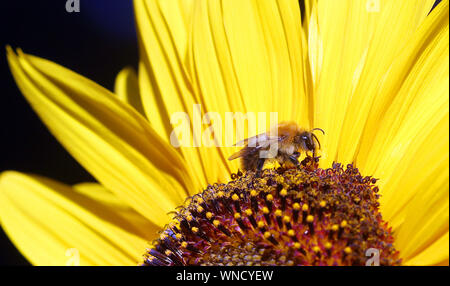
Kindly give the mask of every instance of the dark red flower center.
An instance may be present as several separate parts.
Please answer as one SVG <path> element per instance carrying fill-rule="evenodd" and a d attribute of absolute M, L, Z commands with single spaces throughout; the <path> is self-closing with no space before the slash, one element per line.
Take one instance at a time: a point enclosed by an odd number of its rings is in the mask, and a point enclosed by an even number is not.
<path fill-rule="evenodd" d="M 350 265 L 366 265 L 368 250 L 377 251 L 380 265 L 400 265 L 399 253 L 394 248 L 391 230 L 383 219 L 379 211 L 377 179 L 363 175 L 352 164 L 344 168 L 336 162 L 330 169 L 320 169 L 306 158 L 299 169 L 265 169 L 258 178 L 253 172 L 233 174 L 230 183 L 210 185 L 202 192 L 190 198 L 186 204 L 175 213 L 174 221 L 165 228 L 145 256 L 143 265 Z"/>

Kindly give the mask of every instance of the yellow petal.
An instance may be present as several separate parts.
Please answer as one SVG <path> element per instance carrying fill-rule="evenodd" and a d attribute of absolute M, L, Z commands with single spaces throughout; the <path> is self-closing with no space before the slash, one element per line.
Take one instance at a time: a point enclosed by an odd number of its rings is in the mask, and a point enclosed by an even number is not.
<path fill-rule="evenodd" d="M 309 30 L 310 20 L 311 20 L 311 16 L 313 9 L 317 2 L 316 0 L 302 0 L 304 1 L 299 1 L 300 6 L 303 12 L 302 15 L 302 24 L 304 28 L 303 31 L 305 32 L 305 36 L 306 36 Z"/>
<path fill-rule="evenodd" d="M 187 193 L 186 189 L 192 189 L 192 181 L 181 157 L 151 129 L 147 121 L 131 107 L 123 103 L 111 93 L 92 82 L 62 67 L 43 59 L 23 54 L 17 55 L 8 47 L 8 59 L 11 69 L 20 89 L 40 117 L 54 135 L 71 154 L 76 159 L 101 183 L 129 205 L 156 224 L 164 225 L 169 217 L 165 214 L 182 203 Z"/>
<path fill-rule="evenodd" d="M 418 255 L 411 259 L 408 260 L 403 264 L 408 265 L 422 266 L 427 265 L 436 265 L 449 266 L 449 235 L 448 230 L 442 237 Z"/>
<path fill-rule="evenodd" d="M 203 2 L 199 1 L 195 7 L 192 42 L 192 54 L 195 70 L 195 77 L 208 110 L 217 112 L 236 111 L 242 112 L 275 111 L 279 112 L 279 120 L 291 120 L 295 117 L 306 118 L 306 110 L 301 108 L 306 105 L 303 75 L 301 31 L 301 22 L 298 4 L 296 1 L 211 1 Z M 284 100 L 291 103 L 289 107 L 283 104 Z"/>
<path fill-rule="evenodd" d="M 411 41 L 391 67 L 370 114 L 356 160 L 363 173 L 371 174 L 380 179 L 379 184 L 382 196 L 380 201 L 383 217 L 388 220 L 393 227 L 396 239 L 395 243 L 403 258 L 407 260 L 418 255 L 448 231 L 448 204 L 449 188 L 448 184 L 449 110 L 448 27 L 448 2 L 444 1 L 425 21 Z"/>
<path fill-rule="evenodd" d="M 379 118 L 385 110 L 381 107 L 386 107 L 386 102 L 395 96 L 395 92 L 383 93 L 388 76 L 400 86 L 403 78 L 392 69 L 392 64 L 405 54 L 405 50 L 413 46 L 413 39 L 422 33 L 420 28 L 424 22 L 428 20 L 427 16 L 434 1 L 383 1 L 371 0 L 379 4 L 372 4 L 372 7 L 379 7 L 379 15 L 366 55 L 360 59 L 365 62 L 361 70 L 356 67 L 355 72 L 360 73 L 355 85 L 345 113 L 345 118 L 342 131 L 340 135 L 339 149 L 337 159 L 342 162 L 349 162 L 354 161 L 357 154 L 361 137 L 366 132 L 374 132 L 373 126 L 378 126 Z M 370 129 L 368 125 L 369 117 L 374 117 Z"/>
<path fill-rule="evenodd" d="M 398 143 L 396 150 L 394 144 L 392 152 L 387 150 L 387 154 L 393 154 L 385 159 L 380 167 L 379 176 L 386 179 L 380 181 L 380 185 L 382 196 L 380 201 L 383 217 L 388 220 L 393 227 L 396 240 L 395 246 L 400 250 L 402 256 L 406 259 L 418 254 L 424 249 L 435 242 L 444 232 L 448 232 L 449 194 L 449 157 L 448 152 L 449 144 L 448 137 L 449 121 L 448 112 L 435 127 L 430 126 L 430 132 L 419 133 L 415 138 L 410 139 L 404 135 L 406 131 L 399 133 L 407 141 Z M 413 129 L 409 123 L 405 128 Z M 387 170 L 384 176 L 382 170 Z M 421 122 L 420 119 L 414 122 Z M 392 175 L 387 175 L 392 171 Z M 395 157 L 398 153 L 399 158 Z"/>
<path fill-rule="evenodd" d="M 383 118 L 379 120 L 376 137 L 372 138 L 373 144 L 363 145 L 356 160 L 365 173 L 381 178 L 380 185 L 383 195 L 382 199 L 386 204 L 387 215 L 391 215 L 393 209 L 398 209 L 402 206 L 397 199 L 404 202 L 414 194 L 413 189 L 407 187 L 409 181 L 416 186 L 432 172 L 434 168 L 448 156 L 448 124 L 449 105 L 448 33 L 448 17 L 444 28 L 432 33 L 436 37 L 417 59 L 412 66 L 404 82 L 401 86 Z M 425 170 L 423 166 L 429 166 Z"/>
<path fill-rule="evenodd" d="M 157 234 L 157 232 L 160 228 L 138 213 L 131 207 L 127 205 L 111 192 L 98 183 L 80 183 L 73 186 L 74 191 L 88 198 L 93 201 L 98 203 L 113 211 L 115 213 L 106 216 L 105 213 L 97 212 L 95 214 L 104 219 L 109 221 L 113 224 L 148 241 L 152 241 Z"/>
<path fill-rule="evenodd" d="M 10 171 L 0 174 L 0 217 L 2 226 L 13 242 L 29 261 L 35 265 L 135 265 L 140 261 L 148 241 L 142 237 L 134 226 L 128 223 L 124 217 L 116 213 L 116 208 L 125 211 L 126 207 L 115 199 L 109 199 L 116 201 L 117 205 L 105 204 L 90 197 L 70 187 L 45 178 Z M 128 213 L 136 215 L 134 211 L 128 208 Z"/>
<path fill-rule="evenodd" d="M 146 114 L 153 127 L 163 139 L 168 141 L 171 131 L 170 120 L 171 112 L 168 107 L 178 111 L 188 111 L 192 104 L 184 100 L 192 100 L 191 87 L 184 65 L 184 60 L 187 50 L 188 28 L 187 18 L 189 14 L 183 9 L 189 9 L 189 1 L 149 1 L 139 0 L 134 1 L 138 36 L 140 44 L 139 80 L 143 105 Z"/>
<path fill-rule="evenodd" d="M 135 1 L 136 20 L 140 43 L 140 56 L 138 77 L 141 97 L 145 113 L 152 126 L 162 139 L 168 142 L 174 126 L 171 126 L 171 118 L 175 112 L 186 112 L 192 121 L 193 115 L 193 105 L 202 102 L 194 95 L 188 71 L 187 54 L 188 29 L 191 25 L 193 1 L 186 0 L 184 1 Z M 178 151 L 189 164 L 195 186 L 188 190 L 191 194 L 198 191 L 201 186 L 205 186 L 207 182 L 205 172 L 206 167 L 204 163 L 207 159 L 214 160 L 215 156 L 207 156 L 204 151 L 198 148 L 182 147 Z M 191 143 L 193 137 L 191 132 Z"/>
<path fill-rule="evenodd" d="M 411 125 L 404 130 L 413 136 L 420 136 L 424 137 L 424 133 L 433 128 L 433 122 L 438 122 L 443 114 L 448 113 L 448 88 L 448 2 L 444 0 L 426 19 L 420 29 L 406 47 L 398 58 L 393 64 L 375 101 L 364 131 L 356 159 L 359 166 L 369 173 L 373 173 L 379 162 L 383 157 L 378 155 L 385 153 L 386 146 L 396 146 L 393 138 L 399 135 L 399 129 L 405 126 L 408 117 Z"/>
<path fill-rule="evenodd" d="M 117 96 L 123 101 L 129 104 L 135 108 L 140 114 L 144 115 L 144 112 L 141 99 L 139 90 L 139 86 L 137 76 L 135 72 L 132 67 L 127 67 L 120 71 L 116 78 L 114 89 Z"/>
<path fill-rule="evenodd" d="M 395 216 L 396 220 L 399 216 L 403 221 L 395 230 L 396 241 L 396 245 L 401 252 L 403 258 L 408 259 L 418 254 L 432 244 L 445 233 L 448 232 L 449 224 L 449 203 L 448 199 L 449 195 L 448 156 L 440 165 L 444 165 L 437 169 L 431 175 L 425 183 L 418 186 L 418 190 L 410 190 L 416 195 L 403 207 L 404 209 Z"/>
<path fill-rule="evenodd" d="M 324 137 L 321 163 L 325 166 L 329 166 L 332 161 L 351 162 L 367 117 L 368 110 L 384 74 L 397 55 L 402 52 L 402 47 L 408 40 L 427 14 L 433 1 L 371 1 L 378 3 L 375 7 L 367 6 L 368 1 L 334 1 L 318 1 L 317 14 L 318 26 L 315 30 L 319 33 L 318 37 L 323 51 L 317 51 L 320 55 L 311 57 L 319 62 L 312 64 L 313 67 L 322 65 L 315 81 L 314 110 L 314 127 L 319 127 L 325 130 L 328 135 Z"/>

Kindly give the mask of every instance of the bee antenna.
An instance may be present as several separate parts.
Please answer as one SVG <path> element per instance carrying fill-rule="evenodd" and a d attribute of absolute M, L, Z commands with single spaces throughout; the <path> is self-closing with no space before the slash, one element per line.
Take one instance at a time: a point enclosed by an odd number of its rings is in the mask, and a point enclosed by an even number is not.
<path fill-rule="evenodd" d="M 324 136 L 325 134 L 325 133 L 323 129 L 319 128 L 314 128 L 310 131 L 318 130 L 322 132 L 323 134 Z M 316 139 L 317 139 L 317 138 L 316 137 Z"/>
<path fill-rule="evenodd" d="M 319 149 L 321 149 L 321 145 L 320 142 L 317 137 L 314 133 L 311 133 L 312 135 L 316 140 L 319 146 Z"/>

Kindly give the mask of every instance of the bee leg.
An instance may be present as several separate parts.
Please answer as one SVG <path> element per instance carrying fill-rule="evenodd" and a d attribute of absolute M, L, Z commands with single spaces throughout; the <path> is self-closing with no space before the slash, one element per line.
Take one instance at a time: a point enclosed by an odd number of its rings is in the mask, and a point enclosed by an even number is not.
<path fill-rule="evenodd" d="M 295 152 L 293 154 L 288 157 L 291 162 L 298 168 L 300 167 L 300 161 L 299 163 L 298 158 L 300 154 L 301 153 Z"/>
<path fill-rule="evenodd" d="M 261 173 L 262 170 L 265 162 L 265 158 L 259 158 L 257 162 L 256 173 L 256 177 L 260 177 Z"/>

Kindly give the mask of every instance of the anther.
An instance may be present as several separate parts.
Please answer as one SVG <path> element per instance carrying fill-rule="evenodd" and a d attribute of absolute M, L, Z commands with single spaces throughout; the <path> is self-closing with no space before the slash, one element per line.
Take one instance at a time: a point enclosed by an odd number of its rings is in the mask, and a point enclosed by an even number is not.
<path fill-rule="evenodd" d="M 314 226 L 313 221 L 314 223 L 314 217 L 312 215 L 308 215 L 306 219 L 307 223 L 308 223 L 309 229 L 311 235 L 314 235 Z"/>
<path fill-rule="evenodd" d="M 283 217 L 283 220 L 284 224 L 288 230 L 289 229 L 292 228 L 291 222 L 290 224 L 291 219 L 290 217 L 286 215 L 286 216 Z"/>
<path fill-rule="evenodd" d="M 247 217 L 249 220 L 254 229 L 258 228 L 257 227 L 257 224 L 255 218 L 253 217 L 253 213 L 251 209 L 246 209 L 245 212 L 247 216 Z"/>
<path fill-rule="evenodd" d="M 351 248 L 347 246 L 347 247 L 344 248 L 344 252 L 347 254 L 351 254 L 352 253 L 352 249 Z"/>
<path fill-rule="evenodd" d="M 257 226 L 259 230 L 263 233 L 266 231 L 267 231 L 267 230 L 263 221 L 262 222 L 261 220 L 257 222 Z"/>
<path fill-rule="evenodd" d="M 279 193 L 281 197 L 280 201 L 281 199 L 281 208 L 284 212 L 286 208 L 286 197 L 288 193 L 286 189 L 283 188 L 280 192 L 281 193 Z"/>
<path fill-rule="evenodd" d="M 282 217 L 282 211 L 280 210 L 276 210 L 275 213 L 275 217 L 279 228 L 281 229 L 283 228 Z"/>
<path fill-rule="evenodd" d="M 289 229 L 287 233 L 289 237 L 296 242 L 299 240 L 297 238 L 295 232 L 293 229 Z"/>
<path fill-rule="evenodd" d="M 269 231 L 265 231 L 263 235 L 264 235 L 264 238 L 268 240 L 275 245 L 278 245 L 278 242 Z"/>
<path fill-rule="evenodd" d="M 239 197 L 237 194 L 233 194 L 232 197 L 231 197 L 234 202 L 234 206 L 236 211 L 239 212 L 241 211 L 239 201 L 240 198 Z"/>
<path fill-rule="evenodd" d="M 256 213 L 258 212 L 258 203 L 257 199 L 258 193 L 254 190 L 253 189 L 250 193 L 251 199 L 250 198 L 251 202 L 251 206 L 252 210 Z"/>
<path fill-rule="evenodd" d="M 213 223 L 213 225 L 225 234 L 225 235 L 230 236 L 231 236 L 231 232 L 226 228 L 223 226 L 219 220 L 214 220 Z"/>
<path fill-rule="evenodd" d="M 304 224 L 306 223 L 306 219 L 308 212 L 309 208 L 308 204 L 303 204 L 302 209 L 302 223 Z"/>
<path fill-rule="evenodd" d="M 266 221 L 269 226 L 271 225 L 271 221 L 269 213 L 270 213 L 269 209 L 267 207 L 263 207 L 262 209 L 263 213 L 264 216 Z"/>
<path fill-rule="evenodd" d="M 234 216 L 235 219 L 242 231 L 246 231 L 248 229 L 247 227 L 242 220 L 241 215 L 240 213 L 235 213 Z"/>
<path fill-rule="evenodd" d="M 268 194 L 265 199 L 266 205 L 269 210 L 272 211 L 272 210 L 273 195 L 272 194 Z"/>

